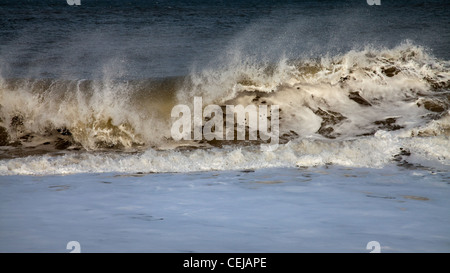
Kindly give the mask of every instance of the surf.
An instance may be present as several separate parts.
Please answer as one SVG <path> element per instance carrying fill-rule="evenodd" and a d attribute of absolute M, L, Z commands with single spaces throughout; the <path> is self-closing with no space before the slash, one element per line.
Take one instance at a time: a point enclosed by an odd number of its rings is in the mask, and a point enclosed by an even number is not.
<path fill-rule="evenodd" d="M 128 80 L 107 74 L 98 79 L 23 79 L 0 78 L 0 158 L 16 161 L 28 156 L 37 156 L 40 162 L 68 159 L 81 154 L 89 161 L 105 152 L 110 159 L 112 152 L 124 153 L 125 159 L 153 154 L 160 158 L 166 152 L 173 156 L 190 157 L 179 153 L 192 153 L 214 162 L 210 155 L 224 156 L 223 151 L 246 151 L 251 158 L 268 155 L 253 150 L 261 143 L 237 139 L 220 141 L 206 138 L 177 141 L 172 137 L 171 130 L 173 123 L 171 112 L 174 106 L 182 104 L 193 108 L 193 97 L 199 97 L 203 100 L 202 112 L 207 105 L 213 104 L 225 109 L 226 105 L 259 106 L 279 105 L 279 144 L 286 146 L 282 151 L 289 150 L 287 157 L 290 161 L 281 160 L 283 166 L 302 165 L 304 158 L 309 158 L 305 165 L 334 163 L 359 165 L 358 160 L 352 159 L 347 163 L 341 156 L 331 159 L 322 158 L 326 150 L 331 156 L 342 149 L 363 149 L 358 145 L 352 147 L 351 143 L 368 143 L 376 149 L 384 147 L 382 135 L 390 134 L 388 138 L 407 143 L 426 137 L 437 147 L 447 144 L 450 133 L 450 65 L 448 61 L 435 58 L 426 48 L 407 42 L 392 48 L 368 47 L 330 56 L 287 58 L 282 56 L 277 62 L 266 62 L 237 54 L 238 58 L 230 58 L 219 66 L 206 66 L 185 76 Z M 368 155 L 360 155 L 369 158 L 362 166 L 379 166 L 399 154 L 400 147 L 394 146 L 382 160 L 374 160 Z M 310 144 L 302 149 L 312 154 L 300 159 L 294 146 Z M 265 161 L 246 166 L 253 168 L 280 165 Z M 440 155 L 436 161 L 447 165 L 448 155 Z M 3 172 L 10 173 L 9 163 L 3 162 Z M 165 167 L 149 168 L 153 171 L 170 171 Z M 311 156 L 318 148 L 320 157 Z M 159 163 L 148 161 L 152 166 Z M 192 168 L 200 171 L 205 167 Z"/>

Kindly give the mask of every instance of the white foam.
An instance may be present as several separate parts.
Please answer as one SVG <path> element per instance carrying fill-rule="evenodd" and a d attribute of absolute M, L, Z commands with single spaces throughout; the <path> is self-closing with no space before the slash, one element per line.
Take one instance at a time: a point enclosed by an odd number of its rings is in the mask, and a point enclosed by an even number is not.
<path fill-rule="evenodd" d="M 448 169 L 450 165 L 450 140 L 448 136 L 403 138 L 390 132 L 383 132 L 379 131 L 375 136 L 343 141 L 336 141 L 305 139 L 292 142 L 279 146 L 277 150 L 271 151 L 262 151 L 256 146 L 215 148 L 186 151 L 169 150 L 161 151 L 150 149 L 140 154 L 98 153 L 87 152 L 79 154 L 71 153 L 61 156 L 33 156 L 0 161 L 0 175 L 38 175 L 84 173 L 121 172 L 127 173 L 140 172 L 183 172 L 225 170 L 254 169 L 277 167 L 317 166 L 320 165 L 333 164 L 352 167 L 361 167 L 380 168 L 391 162 L 394 156 L 400 153 L 400 148 L 409 150 L 414 162 L 426 165 L 430 163 Z"/>
<path fill-rule="evenodd" d="M 88 150 L 97 150 L 99 141 L 114 145 L 119 144 L 127 148 L 137 143 L 149 148 L 138 154 L 116 153 L 68 153 L 63 156 L 36 156 L 0 161 L 0 174 L 58 174 L 88 172 L 178 172 L 256 168 L 308 166 L 330 164 L 363 167 L 382 167 L 400 152 L 400 148 L 409 149 L 415 162 L 431 161 L 445 166 L 449 165 L 449 140 L 450 112 L 433 113 L 421 104 L 421 99 L 433 99 L 437 93 L 432 91 L 431 82 L 444 82 L 450 79 L 450 62 L 435 59 L 422 48 L 408 42 L 391 49 L 378 49 L 368 48 L 359 51 L 353 50 L 341 55 L 311 60 L 292 61 L 283 57 L 276 63 L 253 59 L 236 52 L 223 60 L 218 67 L 205 68 L 192 74 L 187 82 L 177 93 L 177 100 L 169 103 L 192 104 L 194 95 L 203 97 L 203 106 L 212 103 L 263 104 L 280 106 L 280 135 L 295 132 L 295 139 L 273 151 L 261 151 L 259 146 L 183 151 L 156 149 L 175 145 L 170 139 L 170 108 L 168 113 L 156 110 L 159 104 L 168 102 L 138 96 L 134 87 L 126 82 L 118 82 L 110 78 L 107 70 L 101 82 L 93 82 L 90 92 L 80 90 L 81 80 L 65 85 L 66 90 L 60 90 L 61 83 L 56 81 L 44 92 L 33 92 L 33 80 L 18 86 L 13 90 L 9 90 L 4 79 L 0 81 L 1 116 L 2 124 L 14 138 L 28 132 L 45 133 L 48 128 L 69 128 L 75 140 Z M 9 122 L 16 115 L 23 117 L 22 131 L 13 129 Z M 327 139 L 318 131 L 323 125 L 330 126 L 334 139 Z M 349 97 L 350 92 L 358 92 L 371 106 L 361 104 Z M 337 115 L 337 121 L 326 121 L 327 117 L 320 114 L 319 109 Z M 385 124 L 388 119 L 398 127 L 390 128 Z M 394 76 L 385 72 L 389 67 Z M 262 98 L 254 103 L 258 93 Z M 143 100 L 152 102 L 139 104 Z"/>

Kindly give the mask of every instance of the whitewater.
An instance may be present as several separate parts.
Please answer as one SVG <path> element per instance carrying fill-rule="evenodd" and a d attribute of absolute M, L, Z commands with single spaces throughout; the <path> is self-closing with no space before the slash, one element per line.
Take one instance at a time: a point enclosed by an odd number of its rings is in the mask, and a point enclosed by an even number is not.
<path fill-rule="evenodd" d="M 309 166 L 335 164 L 347 166 L 379 168 L 401 156 L 407 155 L 415 160 L 428 161 L 448 166 L 449 162 L 450 103 L 449 98 L 450 66 L 448 61 L 440 60 L 427 53 L 425 49 L 407 42 L 392 49 L 366 49 L 317 60 L 281 60 L 277 63 L 255 63 L 235 57 L 221 70 L 206 69 L 182 78 L 150 80 L 136 82 L 105 79 L 101 82 L 81 80 L 72 81 L 50 80 L 2 80 L 1 93 L 2 143 L 9 143 L 1 149 L 4 159 L 0 166 L 1 174 L 60 174 L 90 172 L 177 172 L 253 168 Z M 259 151 L 260 142 L 247 139 L 243 141 L 173 141 L 170 132 L 173 121 L 169 111 L 180 102 L 192 105 L 194 96 L 202 98 L 205 104 L 233 105 L 280 105 L 280 149 L 272 152 Z"/>

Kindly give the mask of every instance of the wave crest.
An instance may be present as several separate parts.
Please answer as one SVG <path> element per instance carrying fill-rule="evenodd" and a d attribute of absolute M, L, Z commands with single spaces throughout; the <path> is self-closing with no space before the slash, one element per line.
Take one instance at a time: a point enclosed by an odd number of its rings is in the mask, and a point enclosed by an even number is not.
<path fill-rule="evenodd" d="M 201 96 L 205 104 L 280 105 L 280 140 L 283 144 L 296 139 L 317 139 L 342 141 L 373 136 L 379 131 L 398 131 L 409 137 L 430 135 L 439 136 L 449 136 L 448 123 L 450 104 L 450 62 L 435 58 L 422 47 L 407 42 L 391 49 L 379 49 L 368 47 L 362 50 L 353 50 L 344 54 L 314 58 L 282 58 L 276 63 L 262 61 L 236 53 L 217 66 L 202 69 L 184 77 L 141 80 L 114 79 L 108 75 L 99 80 L 25 79 L 0 79 L 0 145 L 20 149 L 31 148 L 65 150 L 102 150 L 106 149 L 125 150 L 165 149 L 183 145 L 194 147 L 218 146 L 211 142 L 175 143 L 170 136 L 171 119 L 169 114 L 173 106 L 180 103 L 192 106 L 193 96 Z M 10 149 L 2 155 L 12 153 Z"/>

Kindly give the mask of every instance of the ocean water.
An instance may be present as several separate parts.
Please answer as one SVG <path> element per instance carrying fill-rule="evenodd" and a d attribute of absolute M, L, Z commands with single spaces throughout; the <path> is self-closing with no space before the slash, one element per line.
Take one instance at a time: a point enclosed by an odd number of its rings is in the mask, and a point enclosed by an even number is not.
<path fill-rule="evenodd" d="M 65 1 L 5 1 L 0 2 L 0 194 L 0 252 L 69 252 L 66 246 L 69 241 L 78 241 L 82 252 L 371 252 L 365 247 L 370 240 L 379 242 L 381 252 L 450 252 L 450 247 L 450 109 L 450 4 L 446 1 L 381 1 L 381 5 L 368 5 L 366 1 L 133 1 L 81 0 L 81 5 L 70 5 Z M 181 104 L 193 110 L 195 98 L 201 98 L 203 111 L 208 105 L 279 106 L 279 115 L 268 115 L 266 120 L 279 145 L 272 149 L 264 149 L 267 139 L 250 140 L 251 126 L 247 119 L 242 126 L 247 134 L 244 140 L 197 139 L 177 140 L 172 133 L 174 106 Z M 236 135 L 239 127 L 229 126 L 223 117 L 214 127 L 214 133 L 222 125 Z M 200 116 L 201 126 L 208 127 L 211 116 Z"/>

